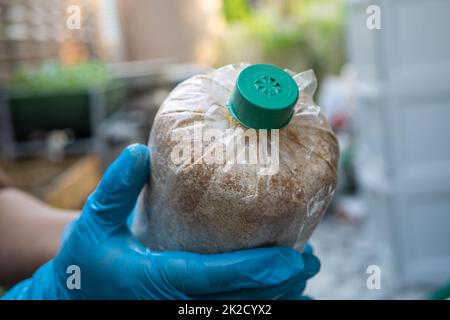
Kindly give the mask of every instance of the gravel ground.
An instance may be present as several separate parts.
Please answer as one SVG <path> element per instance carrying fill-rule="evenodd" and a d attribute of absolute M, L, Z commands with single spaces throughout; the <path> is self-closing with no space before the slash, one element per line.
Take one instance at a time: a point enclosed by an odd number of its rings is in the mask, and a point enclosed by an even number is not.
<path fill-rule="evenodd" d="M 317 276 L 310 280 L 305 293 L 316 299 L 424 299 L 433 290 L 429 288 L 396 288 L 391 284 L 392 274 L 389 270 L 381 269 L 380 289 L 368 290 L 366 282 L 370 275 L 366 272 L 368 265 L 379 265 L 379 260 L 367 240 L 363 223 L 351 223 L 332 216 L 324 218 L 316 230 L 311 240 L 314 249 L 322 264 L 321 270 Z"/>

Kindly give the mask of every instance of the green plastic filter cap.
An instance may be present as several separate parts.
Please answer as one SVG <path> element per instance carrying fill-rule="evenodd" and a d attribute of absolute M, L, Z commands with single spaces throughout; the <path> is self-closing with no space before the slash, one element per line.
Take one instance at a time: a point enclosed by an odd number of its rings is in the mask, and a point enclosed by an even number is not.
<path fill-rule="evenodd" d="M 295 81 L 288 73 L 281 69 L 272 65 L 264 64 L 254 64 L 243 69 L 240 73 L 236 82 L 234 90 L 227 103 L 230 113 L 241 123 L 248 128 L 261 129 L 278 129 L 287 125 L 292 117 L 294 107 L 299 95 L 298 88 Z"/>

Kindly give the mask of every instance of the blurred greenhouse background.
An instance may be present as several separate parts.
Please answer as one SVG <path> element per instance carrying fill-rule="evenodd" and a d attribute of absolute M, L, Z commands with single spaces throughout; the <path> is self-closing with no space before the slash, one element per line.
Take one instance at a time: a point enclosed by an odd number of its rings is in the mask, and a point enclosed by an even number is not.
<path fill-rule="evenodd" d="M 218 59 L 220 65 L 242 60 L 274 64 L 284 68 L 295 70 L 313 69 L 320 82 L 326 74 L 338 74 L 344 62 L 345 41 L 344 36 L 344 18 L 342 2 L 325 0 L 313 1 L 300 1 L 296 0 L 284 1 L 265 1 L 257 5 L 257 1 L 233 0 L 224 1 L 224 15 L 227 27 L 224 37 L 223 48 Z"/>
<path fill-rule="evenodd" d="M 319 83 L 316 99 L 338 135 L 341 151 L 338 189 L 332 206 L 313 237 L 312 242 L 322 263 L 322 270 L 306 289 L 314 298 L 373 299 L 443 298 L 449 295 L 447 284 L 450 279 L 450 146 L 448 142 L 450 113 L 450 41 L 447 32 L 450 28 L 450 2 L 446 0 L 188 0 L 0 0 L 0 167 L 17 186 L 56 206 L 68 208 L 80 208 L 108 165 L 125 145 L 136 142 L 146 143 L 156 111 L 172 88 L 190 76 L 227 64 L 239 62 L 268 63 L 297 72 L 313 68 Z M 369 7 L 374 5 L 381 9 L 381 29 L 371 30 L 366 23 L 372 12 Z M 367 283 L 372 265 L 381 269 L 381 287 L 373 289 Z"/>

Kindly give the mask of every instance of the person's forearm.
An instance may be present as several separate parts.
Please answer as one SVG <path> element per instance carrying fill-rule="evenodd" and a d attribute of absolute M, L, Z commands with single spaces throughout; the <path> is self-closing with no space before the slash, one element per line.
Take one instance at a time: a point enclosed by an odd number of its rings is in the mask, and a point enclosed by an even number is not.
<path fill-rule="evenodd" d="M 7 285 L 13 284 L 30 276 L 36 269 L 55 255 L 59 248 L 61 235 L 65 226 L 77 216 L 78 212 L 74 211 L 57 209 L 51 207 L 39 200 L 17 189 L 11 188 L 0 189 L 0 285 Z"/>

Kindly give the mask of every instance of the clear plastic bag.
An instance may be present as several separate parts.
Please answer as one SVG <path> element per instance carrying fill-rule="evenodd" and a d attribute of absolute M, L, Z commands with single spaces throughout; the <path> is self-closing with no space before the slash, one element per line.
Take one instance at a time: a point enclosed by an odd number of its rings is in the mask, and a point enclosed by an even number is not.
<path fill-rule="evenodd" d="M 179 250 L 206 253 L 224 252 L 247 248 L 277 245 L 293 246 L 301 250 L 323 215 L 332 198 L 337 183 L 337 166 L 339 155 L 338 142 L 329 124 L 312 98 L 316 87 L 316 79 L 312 71 L 295 74 L 289 71 L 299 88 L 299 97 L 294 108 L 293 117 L 287 126 L 278 130 L 260 130 L 248 129 L 232 117 L 227 107 L 227 101 L 233 90 L 238 75 L 248 64 L 241 63 L 226 66 L 203 75 L 197 75 L 183 82 L 174 89 L 161 106 L 155 118 L 148 145 L 151 151 L 151 174 L 149 186 L 142 193 L 133 226 L 133 232 L 144 245 L 155 250 Z"/>

